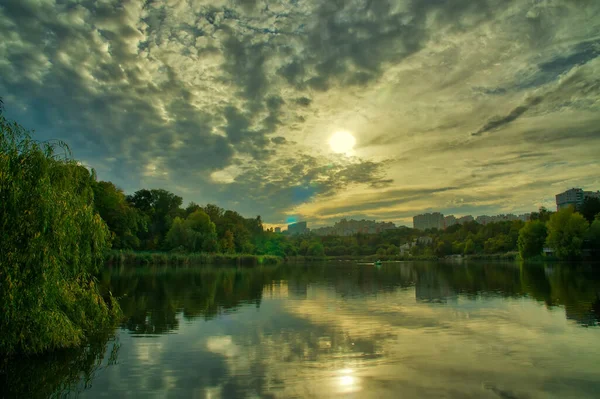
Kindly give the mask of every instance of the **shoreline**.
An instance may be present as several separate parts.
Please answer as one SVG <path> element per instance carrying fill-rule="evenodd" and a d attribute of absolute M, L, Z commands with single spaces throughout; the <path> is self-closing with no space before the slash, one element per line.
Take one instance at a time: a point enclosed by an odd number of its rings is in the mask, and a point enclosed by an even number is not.
<path fill-rule="evenodd" d="M 438 262 L 461 263 L 467 261 L 485 261 L 520 262 L 528 264 L 561 263 L 590 263 L 599 262 L 592 259 L 584 259 L 576 261 L 566 261 L 548 257 L 541 257 L 523 260 L 519 258 L 518 253 L 490 254 L 475 254 L 463 256 L 449 256 L 445 257 L 427 256 L 407 256 L 393 255 L 379 256 L 375 255 L 355 256 L 351 255 L 345 256 L 326 256 L 322 257 L 304 256 L 295 256 L 283 257 L 271 255 L 238 254 L 202 253 L 175 253 L 156 251 L 111 250 L 105 257 L 105 266 L 173 266 L 196 265 L 229 266 L 252 267 L 264 265 L 298 264 L 322 262 L 342 262 L 373 263 L 377 261 L 386 262 Z"/>
<path fill-rule="evenodd" d="M 245 266 L 250 267 L 262 265 L 277 265 L 283 263 L 283 258 L 277 256 L 269 255 L 235 254 L 201 253 L 176 253 L 162 252 L 114 250 L 107 253 L 105 257 L 105 265 L 110 266 L 140 266 L 163 265 L 179 266 L 182 265 L 212 265 Z"/>

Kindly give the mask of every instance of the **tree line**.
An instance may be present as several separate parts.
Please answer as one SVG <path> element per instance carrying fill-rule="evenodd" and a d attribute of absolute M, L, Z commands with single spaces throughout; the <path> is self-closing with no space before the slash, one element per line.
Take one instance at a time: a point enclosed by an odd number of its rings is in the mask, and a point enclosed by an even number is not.
<path fill-rule="evenodd" d="M 451 226 L 444 230 L 433 229 L 422 231 L 403 227 L 374 234 L 357 233 L 351 236 L 320 236 L 310 233 L 292 236 L 274 233 L 272 229 L 264 229 L 261 217 L 245 218 L 236 211 L 223 209 L 213 204 L 201 206 L 191 201 L 184 209 L 182 197 L 163 189 L 141 189 L 128 196 L 111 182 L 94 181 L 92 185 L 95 199 L 94 206 L 111 231 L 113 248 L 158 251 L 264 254 L 284 257 L 297 256 L 319 257 L 364 256 L 376 255 L 382 257 L 398 256 L 402 245 L 410 244 L 404 255 L 414 257 L 444 257 L 452 255 L 465 255 L 517 253 L 524 259 L 541 256 L 544 248 L 550 248 L 555 257 L 561 259 L 579 259 L 585 254 L 595 254 L 600 247 L 600 199 L 588 198 L 579 209 L 567 208 L 555 213 L 542 207 L 531 215 L 531 220 L 524 222 L 519 220 L 496 222 L 483 225 L 474 221 Z M 417 240 L 426 236 L 431 240 Z"/>

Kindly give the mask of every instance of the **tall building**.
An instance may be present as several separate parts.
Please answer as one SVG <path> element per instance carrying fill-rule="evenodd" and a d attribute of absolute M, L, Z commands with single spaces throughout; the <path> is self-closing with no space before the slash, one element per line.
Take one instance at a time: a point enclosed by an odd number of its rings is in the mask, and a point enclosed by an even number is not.
<path fill-rule="evenodd" d="M 292 235 L 301 234 L 308 232 L 309 230 L 307 227 L 307 222 L 305 221 L 303 222 L 298 222 L 293 224 L 289 224 L 288 227 L 287 232 Z"/>
<path fill-rule="evenodd" d="M 573 188 L 561 193 L 556 195 L 556 200 L 557 210 L 559 210 L 571 206 L 578 207 L 583 204 L 584 196 L 583 190 L 579 188 Z"/>
<path fill-rule="evenodd" d="M 473 216 L 469 215 L 467 215 L 462 217 L 457 220 L 457 223 L 462 225 L 463 224 L 474 221 L 474 220 Z"/>
<path fill-rule="evenodd" d="M 580 188 L 573 188 L 561 193 L 556 195 L 556 200 L 557 210 L 565 208 L 569 206 L 573 206 L 577 208 L 581 207 L 586 198 L 596 198 L 600 199 L 600 191 L 592 192 L 594 191 L 585 191 Z"/>
<path fill-rule="evenodd" d="M 413 217 L 413 228 L 423 230 L 434 228 L 439 229 L 444 229 L 444 215 L 438 212 L 429 213 L 418 215 Z"/>
<path fill-rule="evenodd" d="M 444 216 L 444 228 L 447 228 L 457 224 L 457 220 L 455 216 L 454 215 Z"/>

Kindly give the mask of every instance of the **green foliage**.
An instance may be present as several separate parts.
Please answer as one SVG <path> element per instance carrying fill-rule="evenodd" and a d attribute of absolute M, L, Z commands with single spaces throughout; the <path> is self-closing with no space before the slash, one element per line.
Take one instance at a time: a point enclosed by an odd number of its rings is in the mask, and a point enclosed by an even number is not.
<path fill-rule="evenodd" d="M 450 241 L 446 240 L 441 240 L 437 242 L 437 243 L 435 251 L 435 255 L 439 257 L 443 257 L 452 254 L 452 244 Z"/>
<path fill-rule="evenodd" d="M 590 249 L 596 252 L 600 251 L 600 218 L 597 217 L 592 223 L 589 228 L 586 234 L 586 238 L 588 241 Z"/>
<path fill-rule="evenodd" d="M 323 245 L 319 242 L 311 242 L 309 246 L 307 251 L 307 255 L 309 256 L 313 256 L 317 257 L 324 256 L 325 254 Z"/>
<path fill-rule="evenodd" d="M 182 247 L 184 249 L 188 250 L 189 236 L 189 230 L 185 227 L 184 222 L 180 217 L 176 217 L 173 222 L 171 228 L 168 232 L 166 236 L 166 242 L 168 247 L 173 249 Z"/>
<path fill-rule="evenodd" d="M 175 217 L 185 217 L 185 212 L 181 210 L 182 198 L 163 189 L 155 189 L 151 190 L 143 189 L 137 191 L 132 195 L 126 197 L 127 201 L 140 212 L 145 218 L 148 224 L 148 231 L 140 234 L 141 246 L 144 249 L 158 249 L 164 247 L 167 232 L 168 232 Z"/>
<path fill-rule="evenodd" d="M 475 245 L 474 241 L 470 238 L 465 242 L 464 249 L 464 254 L 471 254 L 475 253 Z"/>
<path fill-rule="evenodd" d="M 112 234 L 112 247 L 120 249 L 136 249 L 140 246 L 140 241 L 137 235 L 140 232 L 144 232 L 147 228 L 146 218 L 144 218 L 140 211 L 133 207 L 127 202 L 125 194 L 112 183 L 101 181 L 93 183 L 94 201 L 94 206 L 96 210 L 108 226 Z"/>
<path fill-rule="evenodd" d="M 592 223 L 597 215 L 600 215 L 600 199 L 593 197 L 586 197 L 579 211 L 589 223 Z"/>
<path fill-rule="evenodd" d="M 181 247 L 190 252 L 216 252 L 217 248 L 216 233 L 215 225 L 204 211 L 198 209 L 192 213 L 184 220 L 178 217 L 175 218 L 170 229 L 167 234 L 165 243 L 168 249 L 173 249 Z"/>
<path fill-rule="evenodd" d="M 547 210 L 544 206 L 540 207 L 538 212 L 532 212 L 530 216 L 530 220 L 535 221 L 539 221 L 545 223 L 549 221 L 554 212 Z"/>
<path fill-rule="evenodd" d="M 123 266 L 156 266 L 165 265 L 176 266 L 187 265 L 252 266 L 263 264 L 275 265 L 282 262 L 282 258 L 277 256 L 265 255 L 239 254 L 218 254 L 179 252 L 148 252 L 118 251 L 112 250 L 106 256 L 106 263 L 110 265 Z"/>
<path fill-rule="evenodd" d="M 558 259 L 576 259 L 581 257 L 584 237 L 588 228 L 588 223 L 581 214 L 574 212 L 573 208 L 569 207 L 560 210 L 551 216 L 547 225 L 548 235 L 546 241 L 549 247 L 553 249 Z"/>
<path fill-rule="evenodd" d="M 235 253 L 235 247 L 234 236 L 232 232 L 228 230 L 227 230 L 224 235 L 220 242 L 220 248 L 222 252 L 227 253 Z"/>
<path fill-rule="evenodd" d="M 92 277 L 102 263 L 104 252 L 109 246 L 109 230 L 98 214 L 94 211 L 93 192 L 94 177 L 88 170 L 69 158 L 69 149 L 62 143 L 41 143 L 34 141 L 26 130 L 16 123 L 8 122 L 0 113 L 0 287 L 0 315 L 0 353 L 36 353 L 81 344 L 89 333 L 110 322 L 119 308 L 110 297 L 105 300 L 100 294 Z"/>
<path fill-rule="evenodd" d="M 193 252 L 198 252 L 202 251 L 209 252 L 215 252 L 217 249 L 217 242 L 216 229 L 215 225 L 204 211 L 201 210 L 197 210 L 189 215 L 183 224 L 185 229 L 187 229 L 189 233 L 188 249 Z"/>
<path fill-rule="evenodd" d="M 519 233 L 518 244 L 519 254 L 522 259 L 527 259 L 536 256 L 541 255 L 547 235 L 547 229 L 545 224 L 539 220 L 534 220 L 526 223 Z"/>

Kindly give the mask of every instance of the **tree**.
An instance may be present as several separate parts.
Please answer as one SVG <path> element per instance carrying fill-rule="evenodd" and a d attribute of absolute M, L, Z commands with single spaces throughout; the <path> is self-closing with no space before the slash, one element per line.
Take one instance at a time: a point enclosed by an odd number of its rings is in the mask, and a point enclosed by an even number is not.
<path fill-rule="evenodd" d="M 439 257 L 444 257 L 452 254 L 452 244 L 450 241 L 442 240 L 441 240 L 437 242 L 437 243 L 435 251 L 435 255 Z"/>
<path fill-rule="evenodd" d="M 166 236 L 166 243 L 170 249 L 180 249 L 188 250 L 189 248 L 190 239 L 189 230 L 185 227 L 184 222 L 180 217 L 176 217 L 173 222 L 171 227 Z"/>
<path fill-rule="evenodd" d="M 600 214 L 600 199 L 593 197 L 586 197 L 580 209 L 580 212 L 589 223 L 593 223 L 595 216 Z"/>
<path fill-rule="evenodd" d="M 324 248 L 322 244 L 320 242 L 314 241 L 313 243 L 312 241 L 308 247 L 307 254 L 309 256 L 320 257 L 325 255 Z"/>
<path fill-rule="evenodd" d="M 470 238 L 465 242 L 464 249 L 464 254 L 471 254 L 475 253 L 475 245 L 474 241 Z"/>
<path fill-rule="evenodd" d="M 213 204 L 207 204 L 203 209 L 204 211 L 216 225 L 220 225 L 221 219 L 224 216 L 225 210 Z"/>
<path fill-rule="evenodd" d="M 227 253 L 235 253 L 235 247 L 234 236 L 232 232 L 228 230 L 227 230 L 224 235 L 220 242 L 220 248 L 222 252 Z"/>
<path fill-rule="evenodd" d="M 584 237 L 588 228 L 588 224 L 584 217 L 580 214 L 575 212 L 571 206 L 560 210 L 551 216 L 547 225 L 548 233 L 546 242 L 550 248 L 554 249 L 556 256 L 560 259 L 575 259 L 580 257 L 582 253 L 582 248 Z"/>
<path fill-rule="evenodd" d="M 387 249 L 386 252 L 387 255 L 398 255 L 399 253 L 399 247 L 393 244 L 390 244 Z"/>
<path fill-rule="evenodd" d="M 185 210 L 185 217 L 189 216 L 189 215 L 197 210 L 201 209 L 201 207 L 193 201 L 189 203 Z M 211 219 L 212 221 L 212 218 Z"/>
<path fill-rule="evenodd" d="M 590 226 L 587 233 L 586 232 L 586 237 L 589 243 L 589 248 L 593 251 L 597 253 L 600 249 L 600 216 L 597 216 Z"/>
<path fill-rule="evenodd" d="M 104 251 L 110 247 L 108 227 L 93 208 L 93 189 L 94 175 L 71 158 L 70 151 L 64 143 L 40 143 L 32 139 L 29 133 L 17 123 L 6 121 L 0 108 L 0 345 L 0 354 L 25 353 L 36 353 L 80 345 L 88 335 L 105 327 L 117 316 L 119 306 L 110 296 L 103 298 L 92 276 L 103 262 Z"/>
<path fill-rule="evenodd" d="M 144 214 L 149 221 L 147 234 L 140 234 L 145 249 L 157 249 L 161 247 L 175 217 L 180 216 L 180 207 L 182 204 L 182 198 L 170 192 L 163 189 L 151 189 L 153 190 L 142 189 L 127 197 L 127 201 Z"/>
<path fill-rule="evenodd" d="M 112 245 L 113 248 L 135 249 L 139 247 L 140 242 L 137 234 L 147 228 L 145 219 L 139 210 L 133 207 L 126 201 L 126 195 L 111 182 L 100 181 L 92 184 L 94 195 L 94 206 L 96 210 L 108 226 L 113 236 Z"/>
<path fill-rule="evenodd" d="M 209 216 L 203 210 L 197 210 L 188 216 L 184 223 L 184 227 L 189 230 L 189 250 L 195 252 L 203 251 L 212 252 L 216 250 L 216 229 L 215 224 L 211 221 Z"/>
<path fill-rule="evenodd" d="M 549 220 L 551 216 L 554 212 L 550 211 L 546 208 L 542 206 L 541 205 L 538 212 L 532 212 L 530 216 L 530 220 L 536 220 L 546 223 L 544 222 L 550 221 Z"/>
<path fill-rule="evenodd" d="M 545 224 L 538 220 L 527 221 L 524 227 L 520 230 L 518 240 L 518 247 L 519 253 L 522 259 L 530 258 L 539 255 L 541 255 L 547 235 L 547 229 Z"/>

